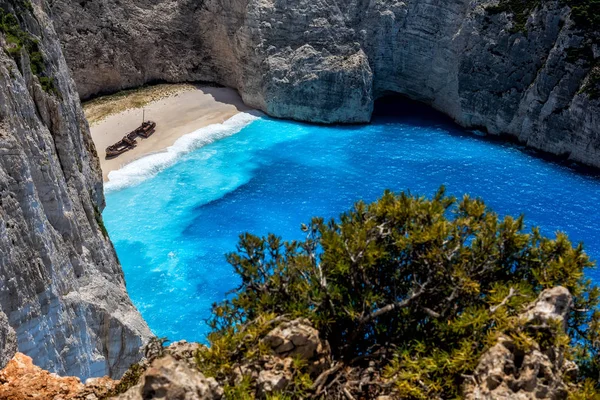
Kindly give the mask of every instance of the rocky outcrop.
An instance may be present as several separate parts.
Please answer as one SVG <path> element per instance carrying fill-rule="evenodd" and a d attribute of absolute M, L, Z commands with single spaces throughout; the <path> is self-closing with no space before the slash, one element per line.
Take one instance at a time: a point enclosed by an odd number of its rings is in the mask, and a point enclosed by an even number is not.
<path fill-rule="evenodd" d="M 516 399 L 520 400 L 549 399 L 558 400 L 567 398 L 569 390 L 566 377 L 575 378 L 577 370 L 577 366 L 566 358 L 565 350 L 555 346 L 549 346 L 545 348 L 540 343 L 534 343 L 527 352 L 520 348 L 510 337 L 502 335 L 497 344 L 484 353 L 473 374 L 472 380 L 465 385 L 465 399 L 470 400 L 503 400 Z M 566 319 L 572 305 L 572 297 L 567 289 L 563 287 L 557 287 L 543 291 L 537 300 L 523 316 L 525 326 L 541 331 L 550 327 L 553 322 L 562 324 L 562 329 L 566 329 Z"/>
<path fill-rule="evenodd" d="M 0 309 L 7 317 L 16 334 L 19 350 L 32 358 L 36 365 L 53 372 L 82 377 L 110 375 L 116 378 L 142 357 L 139 348 L 152 335 L 128 297 L 121 269 L 114 250 L 102 224 L 101 212 L 104 206 L 101 172 L 96 154 L 74 85 L 62 54 L 58 38 L 45 11 L 46 3 L 40 0 L 29 2 L 1 0 L 0 6 L 5 14 L 18 17 L 11 26 L 4 22 L 0 37 L 0 43 L 4 50 L 0 52 L 0 250 Z M 0 329 L 0 355 L 4 351 L 6 336 Z M 13 31 L 7 40 L 6 29 Z"/>
<path fill-rule="evenodd" d="M 273 353 L 263 358 L 260 363 L 253 365 L 245 365 L 240 369 L 256 376 L 257 393 L 261 399 L 275 392 L 284 392 L 293 381 L 294 377 L 293 363 L 295 358 L 307 362 L 307 372 L 312 376 L 318 377 L 321 372 L 330 367 L 331 362 L 330 351 L 328 343 L 320 339 L 318 332 L 307 319 L 302 318 L 283 323 L 271 331 L 262 339 L 262 343 Z"/>
<path fill-rule="evenodd" d="M 206 378 L 198 371 L 189 367 L 184 361 L 179 361 L 167 354 L 163 357 L 156 359 L 149 367 L 141 378 L 139 383 L 130 389 L 125 393 L 115 398 L 121 400 L 165 399 L 174 400 L 220 400 L 223 396 L 223 390 L 213 378 Z"/>
<path fill-rule="evenodd" d="M 0 398 L 14 400 L 28 399 L 51 400 L 96 400 L 104 398 L 116 385 L 117 381 L 107 378 L 90 379 L 84 386 L 77 377 L 62 377 L 44 370 L 34 365 L 31 358 L 21 353 L 17 353 L 4 369 L 0 373 Z"/>
<path fill-rule="evenodd" d="M 52 3 L 52 13 L 80 94 L 84 98 L 156 81 L 209 81 L 237 88 L 247 104 L 278 117 L 325 123 L 369 121 L 375 99 L 390 93 L 397 93 L 430 105 L 450 116 L 464 127 L 486 130 L 493 135 L 509 134 L 532 147 L 600 167 L 600 100 L 590 98 L 583 88 L 590 80 L 591 65 L 598 62 L 599 52 L 594 50 L 595 61 L 574 60 L 568 55 L 581 46 L 583 35 L 574 27 L 569 8 L 561 0 L 545 1 L 530 14 L 525 27 L 520 28 L 509 13 L 488 11 L 498 0 L 469 1 L 413 0 L 339 1 L 311 0 L 275 1 L 255 0 L 101 1 L 83 2 L 57 0 Z"/>
<path fill-rule="evenodd" d="M 242 357 L 232 369 L 233 375 L 228 378 L 232 387 L 240 384 L 245 378 L 253 383 L 251 389 L 258 398 L 268 398 L 269 394 L 283 393 L 290 388 L 297 374 L 295 363 L 301 361 L 307 374 L 316 377 L 332 365 L 328 342 L 320 339 L 318 332 L 307 319 L 300 318 L 292 321 L 283 321 L 260 339 L 260 347 L 264 348 L 264 353 L 257 359 L 250 360 Z M 151 341 L 146 348 L 146 359 L 139 364 L 144 371 L 136 385 L 116 398 L 123 400 L 137 400 L 153 398 L 160 399 L 186 399 L 213 400 L 222 399 L 224 392 L 222 387 L 214 378 L 206 378 L 198 369 L 196 354 L 203 347 L 196 343 L 176 342 L 164 348 L 159 341 Z"/>
<path fill-rule="evenodd" d="M 90 379 L 83 385 L 78 378 L 57 376 L 42 370 L 31 363 L 31 359 L 19 353 L 0 374 L 0 398 L 23 399 L 33 397 L 43 400 L 95 400 L 108 398 L 122 400 L 164 399 L 177 400 L 220 400 L 228 390 L 228 398 L 241 398 L 245 396 L 262 399 L 284 394 L 331 399 L 363 398 L 385 400 L 404 398 L 397 391 L 395 381 L 386 376 L 384 365 L 377 362 L 386 358 L 384 351 L 369 362 L 352 365 L 333 360 L 327 341 L 321 340 L 318 332 L 307 319 L 288 320 L 275 318 L 280 324 L 261 336 L 255 337 L 259 352 L 250 357 L 236 357 L 230 375 L 217 374 L 219 380 L 208 378 L 202 373 L 202 351 L 210 351 L 197 343 L 177 342 L 165 348 L 160 340 L 151 340 L 145 349 L 146 358 L 135 365 L 118 382 L 108 378 Z M 568 346 L 560 345 L 555 335 L 564 333 L 566 318 L 572 306 L 572 297 L 566 288 L 559 287 L 543 291 L 538 299 L 519 316 L 514 328 L 542 340 L 533 341 L 524 349 L 508 333 L 500 335 L 498 342 L 484 353 L 472 374 L 464 375 L 463 396 L 469 400 L 504 400 L 565 399 L 573 389 L 578 367 L 567 357 Z M 239 343 L 236 349 L 244 348 L 245 344 Z"/>
<path fill-rule="evenodd" d="M 308 319 L 301 318 L 295 320 L 283 323 L 268 333 L 262 340 L 265 345 L 272 350 L 275 355 L 280 358 L 294 357 L 298 357 L 305 360 L 315 360 L 328 355 L 330 351 L 327 343 L 320 340 L 319 333 L 312 325 Z"/>
<path fill-rule="evenodd" d="M 16 336 L 12 327 L 8 324 L 8 320 L 5 314 L 0 310 L 0 369 L 5 367 L 8 362 L 14 355 L 17 351 L 17 343 Z"/>

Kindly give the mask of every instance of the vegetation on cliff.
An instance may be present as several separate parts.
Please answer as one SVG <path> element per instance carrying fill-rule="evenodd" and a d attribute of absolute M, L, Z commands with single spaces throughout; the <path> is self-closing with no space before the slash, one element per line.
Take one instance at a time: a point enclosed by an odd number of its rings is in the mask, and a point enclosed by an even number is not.
<path fill-rule="evenodd" d="M 579 63 L 589 71 L 588 77 L 581 88 L 580 93 L 586 94 L 593 99 L 600 98 L 600 72 L 600 62 L 595 60 L 593 47 L 600 46 L 600 35 L 598 29 L 600 25 L 600 0 L 560 0 L 570 8 L 570 17 L 572 21 L 574 30 L 583 38 L 577 46 L 569 48 L 566 55 L 567 61 L 571 63 Z M 500 0 L 497 5 L 485 7 L 489 16 L 501 13 L 508 13 L 512 19 L 512 26 L 510 30 L 513 33 L 527 33 L 527 24 L 533 12 L 544 3 L 540 0 Z"/>
<path fill-rule="evenodd" d="M 241 278 L 241 285 L 230 299 L 214 306 L 209 347 L 198 351 L 197 360 L 200 371 L 225 385 L 225 392 L 231 398 L 253 398 L 257 392 L 253 376 L 240 371 L 239 364 L 262 358 L 269 350 L 260 339 L 281 318 L 307 318 L 330 343 L 335 367 L 317 376 L 310 373 L 310 366 L 300 360 L 292 366 L 294 379 L 280 394 L 286 398 L 316 397 L 323 386 L 357 383 L 346 375 L 353 369 L 380 371 L 379 386 L 404 399 L 460 398 L 463 386 L 485 351 L 495 344 L 501 335 L 508 337 L 524 352 L 536 345 L 558 349 L 579 366 L 579 374 L 565 376 L 573 396 L 596 396 L 595 384 L 585 379 L 598 377 L 600 336 L 599 290 L 584 277 L 584 270 L 593 266 L 581 245 L 573 246 L 564 234 L 558 233 L 554 239 L 544 237 L 536 227 L 526 232 L 523 218 L 499 217 L 480 200 L 466 196 L 460 200 L 447 196 L 441 188 L 431 199 L 387 192 L 373 204 L 358 203 L 337 220 L 315 219 L 303 229 L 307 237 L 300 241 L 284 241 L 274 235 L 262 238 L 247 234 L 241 236 L 237 252 L 228 255 L 228 260 Z M 569 312 L 566 332 L 558 323 L 541 329 L 526 325 L 521 316 L 527 306 L 545 289 L 563 285 L 573 296 L 574 305 Z M 373 392 L 360 392 L 357 396 L 372 396 Z M 370 390 L 365 383 L 360 390 Z"/>
<path fill-rule="evenodd" d="M 560 0 L 571 8 L 571 18 L 573 21 L 576 29 L 582 32 L 590 32 L 595 31 L 600 24 L 600 0 Z M 493 6 L 489 6 L 485 9 L 491 14 L 496 14 L 504 12 L 511 14 L 514 21 L 513 32 L 525 32 L 527 22 L 534 10 L 544 3 L 540 0 L 500 0 L 498 4 Z"/>
<path fill-rule="evenodd" d="M 0 31 L 5 37 L 6 45 L 4 49 L 15 61 L 22 73 L 24 68 L 21 64 L 21 53 L 24 49 L 28 56 L 31 72 L 38 77 L 41 86 L 46 92 L 58 95 L 53 78 L 47 76 L 46 71 L 46 67 L 42 53 L 39 46 L 39 41 L 33 37 L 30 33 L 21 28 L 18 17 L 20 13 L 15 14 L 0 8 Z M 32 13 L 33 11 L 31 3 L 20 1 L 13 1 L 12 4 L 15 8 Z"/>

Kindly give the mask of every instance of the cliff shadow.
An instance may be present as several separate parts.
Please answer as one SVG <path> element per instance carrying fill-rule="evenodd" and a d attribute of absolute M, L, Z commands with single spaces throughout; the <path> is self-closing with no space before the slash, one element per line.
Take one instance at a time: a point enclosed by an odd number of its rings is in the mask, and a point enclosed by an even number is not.
<path fill-rule="evenodd" d="M 474 138 L 498 145 L 511 146 L 529 155 L 560 166 L 565 167 L 577 173 L 600 180 L 600 169 L 576 162 L 568 158 L 570 154 L 556 155 L 527 147 L 525 143 L 521 142 L 514 136 L 507 134 L 494 135 L 488 133 L 484 127 L 466 128 L 459 125 L 450 117 L 428 105 L 411 99 L 403 95 L 395 93 L 389 93 L 382 96 L 375 101 L 372 122 L 391 120 L 408 122 L 414 125 L 425 127 L 443 126 L 451 135 Z"/>

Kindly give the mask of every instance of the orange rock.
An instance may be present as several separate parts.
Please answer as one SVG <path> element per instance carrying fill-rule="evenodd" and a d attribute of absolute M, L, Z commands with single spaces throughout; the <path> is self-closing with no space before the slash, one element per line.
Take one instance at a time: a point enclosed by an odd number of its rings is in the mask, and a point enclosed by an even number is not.
<path fill-rule="evenodd" d="M 90 384 L 84 385 L 77 377 L 62 377 L 44 370 L 34 365 L 31 358 L 21 353 L 17 353 L 4 369 L 0 371 L 0 400 L 75 400 L 87 398 L 93 399 L 101 396 L 95 396 L 109 390 L 117 383 L 109 378 L 94 379 Z"/>

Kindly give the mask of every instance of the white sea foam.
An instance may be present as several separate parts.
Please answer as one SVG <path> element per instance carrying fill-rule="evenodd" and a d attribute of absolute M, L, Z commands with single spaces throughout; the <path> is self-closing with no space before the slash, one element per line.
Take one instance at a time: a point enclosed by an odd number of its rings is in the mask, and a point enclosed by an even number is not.
<path fill-rule="evenodd" d="M 260 118 L 261 114 L 258 112 L 246 112 L 240 113 L 221 123 L 207 126 L 181 137 L 171 146 L 164 151 L 145 156 L 126 165 L 119 170 L 111 171 L 108 175 L 109 181 L 104 184 L 106 191 L 113 191 L 122 189 L 126 187 L 137 185 L 145 180 L 153 177 L 161 171 L 177 162 L 182 156 L 190 152 L 215 141 L 237 133 L 250 123 Z"/>

